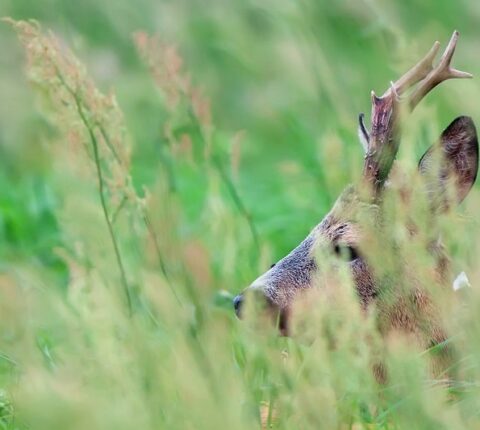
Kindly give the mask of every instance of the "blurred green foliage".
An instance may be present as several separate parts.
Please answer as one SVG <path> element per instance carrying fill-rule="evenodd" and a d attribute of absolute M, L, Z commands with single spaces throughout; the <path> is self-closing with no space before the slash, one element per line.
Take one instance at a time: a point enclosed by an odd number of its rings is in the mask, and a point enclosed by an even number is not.
<path fill-rule="evenodd" d="M 281 2 L 163 1 L 158 3 L 146 0 L 134 3 L 123 0 L 103 2 L 76 2 L 51 0 L 37 3 L 20 0 L 4 0 L 3 15 L 19 19 L 37 19 L 56 32 L 78 52 L 102 89 L 115 88 L 135 141 L 134 177 L 136 184 L 151 184 L 155 179 L 158 160 L 161 156 L 162 128 L 165 113 L 152 89 L 132 44 L 132 32 L 142 30 L 158 33 L 165 40 L 178 46 L 195 83 L 211 98 L 216 128 L 230 132 L 243 131 L 240 190 L 264 240 L 273 244 L 274 259 L 285 254 L 329 208 L 339 192 L 361 170 L 361 150 L 356 141 L 356 118 L 358 113 L 369 109 L 369 92 L 373 88 L 378 92 L 430 45 L 432 39 L 446 40 L 454 28 L 461 29 L 463 45 L 457 60 L 466 70 L 474 70 L 475 56 L 470 54 L 475 47 L 477 7 L 475 2 L 371 2 L 342 1 L 338 2 Z M 30 158 L 22 148 L 38 137 L 34 125 L 42 122 L 37 111 L 24 108 L 31 105 L 32 96 L 19 72 L 23 59 L 11 33 L 4 25 L 1 34 L 8 53 L 2 61 L 2 81 L 5 88 L 1 127 L 6 157 L 21 157 L 27 171 L 40 169 L 38 157 Z M 443 125 L 459 112 L 471 113 L 474 108 L 458 100 L 463 90 L 473 91 L 469 83 L 459 83 L 431 96 L 430 104 L 438 108 L 437 115 Z M 333 182 L 322 167 L 324 154 L 319 143 L 329 133 L 338 139 L 341 156 Z M 194 204 L 196 194 L 189 192 L 185 204 Z M 354 170 L 348 169 L 351 158 Z"/>
<path fill-rule="evenodd" d="M 339 325 L 345 340 L 330 356 L 322 342 L 311 347 L 268 334 L 252 333 L 235 320 L 230 308 L 230 298 L 295 246 L 326 213 L 342 189 L 361 174 L 363 155 L 356 134 L 358 113 L 370 110 L 370 89 L 379 93 L 438 39 L 444 44 L 455 28 L 462 33 L 454 64 L 476 75 L 480 69 L 478 52 L 480 4 L 473 0 L 412 1 L 214 0 L 130 1 L 0 0 L 0 14 L 17 19 L 37 19 L 44 29 L 50 29 L 80 58 L 102 93 L 115 92 L 133 143 L 131 174 L 135 189 L 141 198 L 146 190 L 156 198 L 152 220 L 159 230 L 160 247 L 169 275 L 162 279 L 161 267 L 143 255 L 134 233 L 145 234 L 128 216 L 120 217 L 117 227 L 122 233 L 122 252 L 140 316 L 130 321 L 122 311 L 116 268 L 99 209 L 95 180 L 68 171 L 55 147 L 65 140 L 25 73 L 25 55 L 10 25 L 0 25 L 0 95 L 0 264 L 7 289 L 19 284 L 19 292 L 2 292 L 0 376 L 6 391 L 0 394 L 0 427 L 13 428 L 129 428 L 135 423 L 139 428 L 259 428 L 259 406 L 269 401 L 280 406 L 269 415 L 280 415 L 278 428 L 441 428 L 476 428 L 478 382 L 462 389 L 475 393 L 443 411 L 449 395 L 437 387 L 426 391 L 420 382 L 424 364 L 416 354 L 405 352 L 405 363 L 397 358 L 393 388 L 378 388 L 367 371 L 368 361 L 356 327 Z M 214 129 L 212 161 L 204 161 L 201 131 L 186 109 L 170 112 L 165 95 L 157 90 L 133 43 L 133 33 L 142 29 L 177 47 L 191 81 L 210 99 Z M 453 117 L 464 113 L 480 120 L 480 88 L 475 80 L 445 84 L 427 99 L 411 119 L 399 156 L 409 162 L 421 155 Z M 473 282 L 480 277 L 476 263 L 477 235 L 468 230 L 479 223 L 469 217 L 458 229 L 447 232 L 456 266 L 470 268 Z M 175 154 L 164 129 L 170 123 L 175 137 L 190 136 L 194 153 L 191 158 Z M 478 359 L 480 343 L 472 343 L 466 361 Z M 19 420 L 12 418 L 11 398 L 18 399 Z M 480 328 L 466 316 L 471 340 Z M 177 259 L 184 255 L 190 270 L 185 276 Z M 169 284 L 179 291 L 181 306 L 169 292 Z M 283 366 L 281 350 L 288 350 L 290 363 Z M 479 201 L 475 196 L 468 207 L 473 212 Z M 352 355 L 352 344 L 361 351 Z"/>

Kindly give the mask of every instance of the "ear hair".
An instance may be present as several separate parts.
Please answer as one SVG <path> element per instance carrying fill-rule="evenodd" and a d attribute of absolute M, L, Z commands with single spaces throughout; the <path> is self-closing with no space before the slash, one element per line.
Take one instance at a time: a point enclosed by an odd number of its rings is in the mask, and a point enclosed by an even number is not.
<path fill-rule="evenodd" d="M 471 118 L 466 116 L 460 116 L 453 121 L 443 132 L 439 141 L 428 149 L 420 160 L 418 168 L 420 172 L 426 179 L 427 190 L 434 210 L 448 210 L 451 199 L 456 203 L 460 203 L 466 196 L 475 182 L 477 176 L 479 157 L 478 141 L 475 126 Z M 448 192 L 451 185 L 453 185 L 455 194 L 452 199 Z"/>
<path fill-rule="evenodd" d="M 359 123 L 357 132 L 358 134 L 359 139 L 365 154 L 367 154 L 369 146 L 369 142 L 370 138 L 369 133 L 366 128 L 364 122 L 364 114 L 360 112 L 358 119 Z"/>

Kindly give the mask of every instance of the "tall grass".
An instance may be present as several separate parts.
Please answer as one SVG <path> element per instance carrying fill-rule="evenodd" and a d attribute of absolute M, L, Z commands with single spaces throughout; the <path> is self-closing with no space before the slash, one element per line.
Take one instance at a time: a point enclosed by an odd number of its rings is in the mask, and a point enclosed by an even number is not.
<path fill-rule="evenodd" d="M 478 223 L 473 216 L 480 203 L 474 189 L 465 209 L 437 220 L 447 248 L 452 253 L 454 271 L 466 270 L 472 286 L 452 298 L 445 317 L 457 355 L 458 376 L 449 382 L 431 378 L 429 355 L 396 337 L 382 341 L 376 332 L 374 315 L 362 315 L 347 273 L 342 273 L 333 299 L 320 294 L 306 307 L 295 338 L 282 338 L 260 315 L 241 322 L 234 317 L 230 299 L 305 234 L 342 188 L 360 171 L 361 148 L 344 142 L 355 138 L 354 92 L 365 84 L 352 82 L 352 95 L 345 92 L 337 72 L 349 76 L 342 65 L 324 61 L 334 47 L 316 45 L 319 29 L 314 18 L 327 9 L 303 4 L 304 9 L 281 2 L 268 13 L 254 15 L 252 26 L 286 26 L 273 30 L 269 46 L 279 51 L 278 60 L 296 83 L 296 100 L 284 101 L 268 94 L 280 91 L 281 78 L 249 70 L 250 33 L 243 39 L 234 32 L 243 15 L 225 21 L 226 7 L 218 5 L 219 20 L 208 26 L 202 10 L 191 3 L 204 32 L 225 35 L 225 45 L 236 41 L 243 54 L 231 65 L 220 42 L 213 43 L 212 64 L 204 69 L 187 32 L 178 32 L 179 40 L 192 49 L 187 57 L 200 72 L 198 78 L 173 44 L 141 31 L 131 41 L 142 84 L 142 103 L 122 112 L 113 87 L 103 92 L 65 41 L 31 21 L 9 21 L 17 33 L 26 57 L 26 68 L 41 114 L 39 137 L 27 148 L 34 153 L 41 143 L 48 162 L 46 180 L 55 200 L 47 209 L 53 213 L 55 237 L 39 255 L 48 255 L 56 264 L 45 263 L 37 254 L 17 251 L 5 253 L 6 268 L 0 280 L 0 372 L 3 388 L 0 401 L 0 424 L 5 428 L 160 428 L 173 429 L 420 428 L 479 428 L 480 334 L 477 253 Z M 461 105 L 478 115 L 473 96 L 438 102 L 446 106 L 439 115 L 430 105 L 418 111 L 406 131 L 400 162 L 406 172 L 412 172 L 416 151 L 435 140 L 441 129 L 438 118 Z M 391 196 L 391 234 L 404 245 L 402 251 L 422 277 L 429 258 L 404 236 L 406 212 Z M 377 384 L 371 368 L 380 353 L 390 374 L 387 384 Z M 232 105 L 231 99 L 252 107 L 238 106 L 238 125 L 228 130 L 233 118 L 221 110 Z M 324 127 L 318 132 L 308 110 L 319 103 Z M 363 16 L 354 5 L 341 4 L 345 19 Z M 280 131 L 270 131 L 281 121 L 294 149 L 286 149 Z M 378 24 L 396 30 L 388 14 L 378 17 Z M 367 53 L 354 61 L 390 61 Z M 241 85 L 246 100 L 231 94 L 233 85 Z M 401 48 L 406 35 L 387 33 Z M 298 206 L 314 221 L 299 219 Z M 318 101 L 301 98 L 313 89 Z M 154 141 L 154 150 L 145 149 L 144 138 Z M 188 5 L 181 3 L 171 10 L 184 12 Z M 281 113 L 276 118 L 264 97 Z M 280 176 L 280 186 L 268 177 L 274 173 Z M 282 191 L 283 202 L 269 207 Z M 225 73 L 214 86 L 217 75 L 216 66 Z M 388 83 L 379 72 L 377 85 Z M 268 138 L 265 150 L 259 137 Z M 153 132 L 141 130 L 154 123 Z M 270 194 L 262 186 L 263 182 L 274 191 Z M 397 62 L 407 63 L 406 54 Z M 250 124 L 246 132 L 236 130 Z"/>

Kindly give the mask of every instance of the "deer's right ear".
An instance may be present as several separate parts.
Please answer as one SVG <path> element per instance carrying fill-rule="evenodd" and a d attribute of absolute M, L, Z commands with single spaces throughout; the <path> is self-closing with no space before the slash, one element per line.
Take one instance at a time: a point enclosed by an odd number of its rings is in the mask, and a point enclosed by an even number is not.
<path fill-rule="evenodd" d="M 445 210 L 449 208 L 449 202 L 460 203 L 466 197 L 477 177 L 479 153 L 477 135 L 475 126 L 471 118 L 466 116 L 460 116 L 453 121 L 443 132 L 439 141 L 430 147 L 422 157 L 418 167 L 421 174 L 425 177 L 428 193 L 434 210 Z"/>

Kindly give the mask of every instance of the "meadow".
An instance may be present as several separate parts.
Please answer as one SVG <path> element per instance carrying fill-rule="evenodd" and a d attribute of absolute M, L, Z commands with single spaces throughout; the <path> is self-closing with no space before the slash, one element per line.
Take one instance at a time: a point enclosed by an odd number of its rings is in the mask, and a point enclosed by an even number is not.
<path fill-rule="evenodd" d="M 239 321 L 233 312 L 232 298 L 297 245 L 329 210 L 342 190 L 361 176 L 364 155 L 357 136 L 357 114 L 370 111 L 370 90 L 380 93 L 428 50 L 435 39 L 445 44 L 455 28 L 462 33 L 454 64 L 474 74 L 474 79 L 445 83 L 422 103 L 408 121 L 400 149 L 399 164 L 413 170 L 419 157 L 455 116 L 466 114 L 480 125 L 480 3 L 475 1 L 313 0 L 170 0 L 117 0 L 72 2 L 64 0 L 0 0 L 0 41 L 0 283 L 0 428 L 11 429 L 350 429 L 479 429 L 480 423 L 480 270 L 478 264 L 480 195 L 477 183 L 464 203 L 441 220 L 442 235 L 455 273 L 466 271 L 472 287 L 459 291 L 447 317 L 458 358 L 459 378 L 448 383 L 430 377 L 426 354 L 394 339 L 385 349 L 390 381 L 379 385 L 372 373 L 368 338 L 375 337 L 372 321 L 364 318 L 351 287 L 340 291 L 335 307 L 320 301 L 305 336 L 285 338 L 263 321 Z"/>

